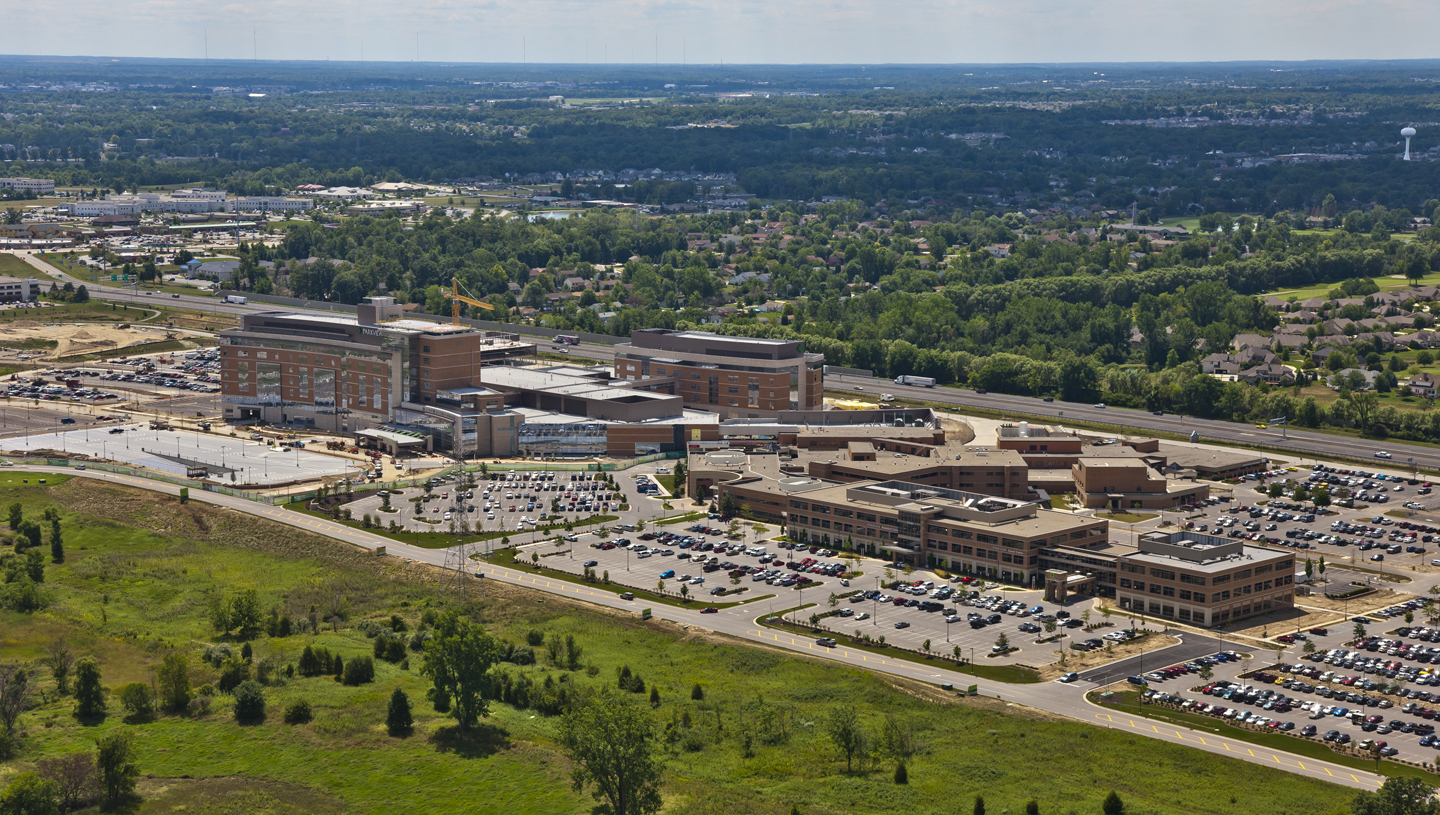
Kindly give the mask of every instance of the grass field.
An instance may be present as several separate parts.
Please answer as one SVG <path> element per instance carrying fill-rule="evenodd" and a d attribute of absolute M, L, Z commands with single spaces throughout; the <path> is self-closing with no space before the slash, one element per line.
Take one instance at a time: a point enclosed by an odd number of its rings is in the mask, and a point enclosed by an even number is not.
<path fill-rule="evenodd" d="M 1288 299 L 1292 296 L 1302 300 L 1312 297 L 1323 297 L 1339 286 L 1338 282 L 1299 289 L 1282 289 L 1271 291 L 1266 294 L 1282 297 Z M 1413 284 L 1403 276 L 1386 276 L 1374 279 L 1375 284 L 1382 291 L 1410 288 Z M 1440 285 L 1440 273 L 1432 273 L 1422 278 L 1419 285 L 1426 286 Z"/>
<path fill-rule="evenodd" d="M 660 691 L 654 721 L 675 735 L 656 742 L 667 763 L 663 794 L 668 815 L 755 815 L 790 812 L 926 815 L 967 811 L 979 793 L 992 813 L 1018 812 L 1033 798 L 1045 813 L 1094 813 L 1113 788 L 1132 814 L 1263 812 L 1276 815 L 1344 814 L 1351 791 L 1262 766 L 1043 715 L 987 698 L 962 699 L 927 685 L 735 642 L 727 638 L 499 584 L 462 606 L 496 635 L 520 643 L 530 630 L 577 638 L 586 670 L 568 672 L 548 664 L 501 667 L 512 675 L 567 682 L 583 690 L 614 686 L 617 668 L 627 665 Z M 556 749 L 556 719 L 495 701 L 477 736 L 462 738 L 424 702 L 427 683 L 416 671 L 424 655 L 411 652 L 409 668 L 379 661 L 374 683 L 349 688 L 324 677 L 286 679 L 267 686 L 268 716 L 263 725 L 237 726 L 222 695 L 208 714 L 129 723 L 113 700 L 105 721 L 82 725 L 73 718 L 70 698 L 52 696 L 20 719 L 21 756 L 0 766 L 0 784 L 44 756 L 92 749 L 96 736 L 124 727 L 135 733 L 145 813 L 588 813 L 596 802 L 570 788 L 568 760 Z M 49 607 L 31 615 L 0 611 L 0 660 L 33 660 L 57 637 L 100 660 L 107 686 L 146 681 L 166 653 L 188 654 L 196 688 L 217 675 L 200 657 L 215 637 L 206 621 L 207 598 L 254 588 L 263 604 L 297 620 L 343 608 L 339 629 L 254 640 L 254 662 L 293 663 L 306 644 L 322 644 L 349 660 L 373 650 L 358 624 L 399 615 L 414 630 L 424 609 L 461 602 L 442 588 L 434 571 L 245 516 L 83 479 L 15 486 L 22 473 L 0 474 L 0 503 L 21 502 L 28 517 L 59 506 L 65 530 L 67 561 L 45 570 Z M 893 762 L 880 760 L 850 774 L 824 734 L 823 719 L 839 706 L 853 706 L 866 730 L 876 734 L 888 716 L 914 728 L 921 750 L 909 763 L 909 784 L 892 783 Z M 382 727 L 387 697 L 399 686 L 415 704 L 416 732 L 407 738 L 390 738 Z M 293 726 L 281 723 L 283 705 L 303 697 L 314 707 L 314 722 Z M 697 683 L 705 698 L 690 698 Z"/>

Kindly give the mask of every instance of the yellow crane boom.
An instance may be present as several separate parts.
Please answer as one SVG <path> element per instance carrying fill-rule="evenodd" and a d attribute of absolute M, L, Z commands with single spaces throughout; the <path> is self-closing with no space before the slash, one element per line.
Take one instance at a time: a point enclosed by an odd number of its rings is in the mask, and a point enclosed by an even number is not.
<path fill-rule="evenodd" d="M 452 277 L 452 288 L 450 294 L 452 301 L 452 324 L 460 325 L 460 310 L 462 302 L 477 307 L 492 311 L 496 308 L 490 304 L 468 296 L 461 294 L 459 290 L 460 286 L 456 277 Z"/>

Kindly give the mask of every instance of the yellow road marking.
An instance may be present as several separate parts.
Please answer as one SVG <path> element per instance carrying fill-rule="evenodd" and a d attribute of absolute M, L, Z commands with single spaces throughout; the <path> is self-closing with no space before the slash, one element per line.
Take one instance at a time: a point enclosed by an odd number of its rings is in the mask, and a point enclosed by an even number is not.
<path fill-rule="evenodd" d="M 1328 767 L 1318 766 L 1308 766 L 1302 762 L 1280 754 L 1264 752 L 1258 754 L 1251 748 L 1245 746 L 1244 751 L 1254 758 L 1274 761 L 1279 767 L 1296 769 L 1309 773 L 1317 774 L 1321 772 L 1332 778 L 1341 778 L 1348 776 L 1354 783 L 1377 789 L 1381 785 L 1373 779 L 1361 777 L 1352 773 L 1337 774 Z M 1229 742 L 1219 741 L 1212 743 L 1201 737 L 1193 737 L 1178 730 L 1169 729 L 1161 730 L 1148 720 L 1143 726 L 1130 718 L 1119 718 L 1103 713 L 1096 713 L 1095 719 L 1125 725 L 1142 733 L 1147 725 L 1155 733 L 1173 738 L 1179 741 L 1198 742 L 1214 749 L 1222 748 L 1228 752 L 1239 754 L 1240 750 L 1233 748 Z"/>

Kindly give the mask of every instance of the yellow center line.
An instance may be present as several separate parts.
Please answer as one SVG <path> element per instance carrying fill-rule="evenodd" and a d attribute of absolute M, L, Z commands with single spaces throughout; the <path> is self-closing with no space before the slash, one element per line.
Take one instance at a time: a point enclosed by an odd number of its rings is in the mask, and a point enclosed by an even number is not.
<path fill-rule="evenodd" d="M 1310 773 L 1324 772 L 1328 777 L 1337 778 L 1344 777 L 1323 766 L 1315 767 L 1305 765 L 1302 761 L 1287 760 L 1287 757 L 1274 753 L 1256 753 L 1253 749 L 1244 748 L 1251 757 L 1271 760 L 1283 767 L 1294 768 Z M 1179 731 L 1161 731 L 1152 724 L 1145 722 L 1154 732 L 1168 735 L 1183 741 L 1195 741 L 1213 748 L 1222 748 L 1229 752 L 1238 754 L 1239 750 L 1233 749 L 1230 743 L 1222 741 L 1213 744 L 1201 737 L 1188 738 L 1186 734 Z M 1144 726 L 1131 719 L 1120 720 L 1108 714 L 1096 713 L 1095 719 L 1118 724 L 1123 723 L 1136 730 L 1143 732 Z M 1378 789 L 1379 784 L 1372 779 L 1360 777 L 1352 773 L 1347 773 L 1353 782 Z"/>

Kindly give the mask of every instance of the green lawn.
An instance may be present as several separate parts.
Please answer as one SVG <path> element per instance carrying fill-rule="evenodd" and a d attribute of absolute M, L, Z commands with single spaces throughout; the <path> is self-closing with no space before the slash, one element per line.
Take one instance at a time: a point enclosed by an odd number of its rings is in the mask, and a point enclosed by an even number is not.
<path fill-rule="evenodd" d="M 1044 715 L 983 698 L 962 699 L 927 685 L 741 643 L 703 631 L 616 613 L 507 585 L 490 585 L 462 607 L 497 636 L 522 644 L 528 632 L 575 638 L 584 651 L 579 672 L 556 667 L 540 652 L 537 666 L 502 665 L 498 670 L 542 684 L 549 680 L 586 691 L 614 686 L 618 668 L 628 666 L 659 691 L 656 744 L 667 764 L 662 795 L 669 815 L 782 815 L 787 812 L 922 815 L 970 811 L 973 795 L 982 794 L 991 813 L 1020 812 L 1032 798 L 1045 813 L 1095 813 L 1111 789 L 1137 814 L 1264 812 L 1285 815 L 1343 812 L 1352 791 L 1258 765 Z M 408 667 L 380 661 L 374 683 L 348 688 L 325 677 L 280 679 L 267 687 L 268 715 L 263 725 L 237 726 L 221 694 L 208 714 L 128 723 L 112 697 L 109 717 L 85 726 L 73 719 L 71 699 L 52 696 L 50 679 L 41 679 L 47 698 L 20 719 L 21 756 L 0 766 L 0 784 L 46 756 L 92 749 L 96 736 L 124 727 L 135 734 L 146 812 L 229 813 L 589 813 L 596 802 L 569 786 L 569 762 L 556 750 L 557 719 L 495 700 L 477 735 L 463 739 L 425 702 L 428 684 L 417 672 L 424 654 L 411 651 Z M 255 639 L 253 663 L 292 664 L 306 644 L 323 644 L 350 661 L 373 650 L 358 625 L 400 616 L 413 632 L 425 609 L 460 603 L 429 570 L 257 519 L 84 479 L 53 486 L 5 486 L 0 503 L 20 502 L 29 516 L 55 505 L 62 513 L 67 560 L 45 569 L 49 608 L 29 615 L 0 611 L 0 660 L 34 660 L 57 638 L 100 660 L 106 685 L 143 681 L 171 649 L 189 656 L 194 687 L 217 678 L 201 654 L 216 637 L 205 614 L 208 596 L 256 589 L 263 607 L 298 620 L 340 609 L 339 629 Z M 909 761 L 909 785 L 892 783 L 893 762 L 883 759 L 850 773 L 825 734 L 824 719 L 842 705 L 852 707 L 873 736 L 889 717 L 914 729 L 921 751 Z M 415 706 L 415 735 L 396 739 L 383 731 L 386 700 L 395 687 L 405 689 Z M 315 721 L 294 727 L 281 722 L 282 707 L 299 698 L 312 703 Z"/>
<path fill-rule="evenodd" d="M 0 253 L 0 274 L 19 277 L 29 277 L 34 276 L 36 270 L 23 259 L 11 253 Z"/>
<path fill-rule="evenodd" d="M 1293 296 L 1300 300 L 1307 299 L 1311 297 L 1323 297 L 1341 284 L 1337 282 L 1299 289 L 1281 289 L 1265 293 L 1287 299 Z M 1373 279 L 1377 286 L 1382 291 L 1410 288 L 1413 284 L 1402 276 L 1384 276 Z M 1440 285 L 1440 272 L 1427 275 L 1421 279 L 1420 285 L 1427 286 Z"/>

